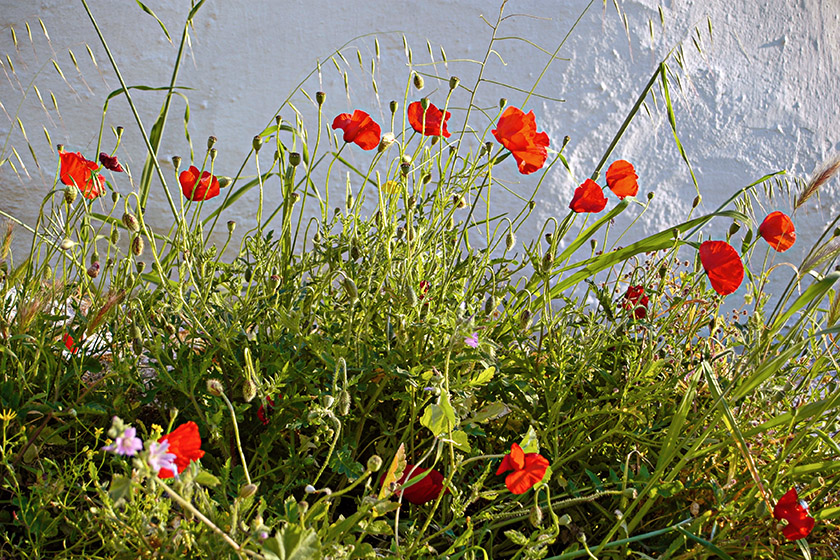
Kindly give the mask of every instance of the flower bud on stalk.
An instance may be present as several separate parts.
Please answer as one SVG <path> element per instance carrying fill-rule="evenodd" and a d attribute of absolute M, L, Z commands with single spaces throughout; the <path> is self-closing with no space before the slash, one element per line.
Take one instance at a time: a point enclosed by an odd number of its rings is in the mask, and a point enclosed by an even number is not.
<path fill-rule="evenodd" d="M 398 108 L 398 102 L 394 100 L 391 100 L 389 104 L 389 108 L 393 116 L 394 113 L 395 114 Z"/>
<path fill-rule="evenodd" d="M 358 290 L 353 280 L 345 276 L 341 283 L 347 295 L 351 302 L 355 302 L 358 298 Z"/>
<path fill-rule="evenodd" d="M 419 74 L 415 72 L 413 76 L 413 83 L 416 89 L 421 90 L 423 89 L 424 85 L 424 78 Z"/>
<path fill-rule="evenodd" d="M 322 91 L 318 91 L 317 93 L 316 91 L 316 102 L 317 102 L 320 107 L 324 104 L 326 97 L 326 93 Z"/>
<path fill-rule="evenodd" d="M 119 230 L 117 227 L 113 227 L 110 234 L 110 239 L 111 243 L 115 245 L 119 242 L 121 235 Z"/>
<path fill-rule="evenodd" d="M 258 488 L 256 484 L 250 483 L 252 484 L 247 484 L 242 487 L 239 492 L 238 497 L 241 499 L 245 499 L 249 498 L 255 494 Z"/>
<path fill-rule="evenodd" d="M 143 273 L 145 269 L 146 263 L 142 261 L 138 261 L 135 265 L 136 270 L 138 274 L 142 274 Z"/>
<path fill-rule="evenodd" d="M 737 222 L 733 222 L 730 226 L 728 231 L 728 235 L 731 236 L 738 232 L 740 228 L 740 226 Z"/>
<path fill-rule="evenodd" d="M 301 162 L 301 154 L 297 152 L 293 152 L 289 153 L 289 162 L 293 167 L 297 167 Z"/>
<path fill-rule="evenodd" d="M 67 204 L 72 204 L 76 199 L 79 191 L 78 188 L 71 186 L 66 186 L 63 191 L 63 195 L 64 199 Z"/>
<path fill-rule="evenodd" d="M 211 148 L 209 151 L 210 158 L 211 162 L 211 165 L 215 160 L 217 156 L 218 152 L 219 151 L 215 148 Z"/>
<path fill-rule="evenodd" d="M 697 195 L 693 200 L 692 204 L 692 208 L 696 208 L 701 203 L 702 199 L 703 198 L 699 195 Z"/>
<path fill-rule="evenodd" d="M 535 504 L 531 509 L 529 513 L 529 521 L 535 528 L 539 528 L 542 524 L 543 518 L 543 513 L 540 507 Z"/>
<path fill-rule="evenodd" d="M 337 400 L 337 404 L 336 408 L 339 415 L 346 416 L 349 412 L 351 405 L 351 398 L 349 393 L 345 388 L 339 392 Z"/>
<path fill-rule="evenodd" d="M 231 185 L 233 181 L 230 177 L 224 176 L 217 176 L 217 180 L 221 189 L 226 188 Z"/>
<path fill-rule="evenodd" d="M 86 273 L 91 279 L 95 279 L 99 275 L 100 269 L 100 265 L 99 261 L 96 261 L 87 269 Z"/>
<path fill-rule="evenodd" d="M 449 86 L 450 90 L 455 90 L 458 86 L 460 82 L 459 78 L 455 76 L 451 76 L 449 80 Z"/>
<path fill-rule="evenodd" d="M 207 146 L 208 150 L 212 149 L 216 143 L 217 141 L 217 137 L 213 135 L 212 135 L 208 137 Z"/>
<path fill-rule="evenodd" d="M 514 232 L 512 228 L 509 228 L 507 232 L 505 240 L 506 245 L 506 252 L 511 251 L 515 247 L 516 241 L 516 237 Z"/>
<path fill-rule="evenodd" d="M 253 380 L 249 378 L 244 381 L 242 392 L 243 390 L 243 399 L 247 402 L 251 402 L 255 398 L 257 391 L 256 385 Z"/>
<path fill-rule="evenodd" d="M 131 246 L 131 250 L 134 255 L 140 257 L 143 253 L 145 244 L 143 239 L 140 235 L 136 235 L 132 241 Z"/>
<path fill-rule="evenodd" d="M 383 462 L 382 458 L 378 455 L 373 455 L 368 459 L 367 464 L 367 469 L 372 472 L 377 472 L 381 469 Z"/>
<path fill-rule="evenodd" d="M 227 223 L 227 230 L 229 234 L 233 234 L 235 230 L 237 223 L 233 220 L 229 220 Z"/>
<path fill-rule="evenodd" d="M 500 110 L 505 108 L 504 107 L 507 105 L 508 100 L 506 98 L 502 97 L 499 101 L 499 106 Z"/>
<path fill-rule="evenodd" d="M 122 222 L 123 224 L 129 232 L 136 233 L 138 232 L 140 228 L 139 223 L 135 215 L 129 212 L 125 212 L 122 217 Z"/>
<path fill-rule="evenodd" d="M 70 250 L 75 246 L 75 242 L 68 238 L 66 238 L 62 240 L 60 244 L 60 248 L 65 251 L 69 251 Z"/>
<path fill-rule="evenodd" d="M 207 390 L 211 395 L 219 397 L 224 393 L 223 385 L 222 385 L 221 381 L 215 378 L 210 378 L 212 379 L 208 379 L 206 386 L 207 386 Z"/>
<path fill-rule="evenodd" d="M 425 113 L 428 108 L 430 104 L 429 98 L 425 97 L 420 100 L 421 107 Z"/>
<path fill-rule="evenodd" d="M 383 134 L 377 149 L 378 153 L 381 153 L 388 149 L 395 141 L 395 136 L 392 132 L 388 132 Z"/>
<path fill-rule="evenodd" d="M 182 161 L 181 157 L 176 155 L 171 158 L 176 174 L 178 173 Z"/>

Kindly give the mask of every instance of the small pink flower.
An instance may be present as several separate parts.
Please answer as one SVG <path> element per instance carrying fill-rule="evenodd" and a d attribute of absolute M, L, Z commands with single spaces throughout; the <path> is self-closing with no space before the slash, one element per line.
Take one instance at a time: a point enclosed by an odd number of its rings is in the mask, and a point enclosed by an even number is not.
<path fill-rule="evenodd" d="M 464 343 L 468 346 L 472 347 L 473 348 L 477 348 L 479 344 L 478 336 L 478 332 L 474 332 L 470 337 L 465 338 Z"/>

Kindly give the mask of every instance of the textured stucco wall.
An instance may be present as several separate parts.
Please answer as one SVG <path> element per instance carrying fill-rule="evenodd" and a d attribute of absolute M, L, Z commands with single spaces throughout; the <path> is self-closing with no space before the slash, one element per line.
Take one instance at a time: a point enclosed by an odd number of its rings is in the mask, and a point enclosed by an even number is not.
<path fill-rule="evenodd" d="M 712 210 L 735 190 L 769 172 L 787 168 L 793 176 L 804 176 L 840 148 L 837 74 L 840 69 L 840 23 L 834 2 L 773 0 L 767 2 L 623 0 L 621 17 L 597 0 L 579 22 L 536 89 L 539 94 L 565 102 L 532 97 L 527 105 L 557 148 L 566 134 L 572 138 L 566 152 L 574 177 L 557 165 L 542 187 L 538 209 L 519 239 L 534 238 L 547 218 L 564 216 L 573 190 L 590 173 L 661 59 L 677 44 L 683 44 L 685 72 L 673 58 L 670 63 L 683 78 L 682 88 L 671 83 L 680 137 L 695 170 L 703 198 L 702 210 Z M 415 64 L 429 61 L 426 38 L 438 62 L 442 46 L 451 62 L 422 70 L 460 77 L 466 86 L 474 84 L 476 65 L 455 60 L 483 58 L 491 31 L 480 15 L 495 22 L 499 4 L 490 0 L 374 2 L 338 1 L 208 1 L 198 14 L 179 84 L 190 88 L 190 134 L 199 153 L 210 133 L 219 137 L 217 169 L 221 174 L 234 175 L 256 133 L 263 129 L 287 94 L 314 66 L 315 60 L 357 36 L 376 32 L 383 50 L 375 72 L 380 95 L 373 95 L 368 72 L 374 52 L 372 36 L 352 42 L 362 53 L 365 71 L 360 70 L 353 50 L 345 50 L 352 101 L 345 96 L 343 78 L 330 61 L 305 87 L 311 93 L 321 88 L 328 93 L 326 116 L 361 107 L 386 124 L 390 99 L 403 99 L 407 75 L 401 37 L 404 32 L 413 48 Z M 0 46 L 4 75 L 0 77 L 0 146 L 19 171 L 6 164 L 0 168 L 0 209 L 32 224 L 41 197 L 53 185 L 56 157 L 42 130 L 44 125 L 52 140 L 94 157 L 103 99 L 120 86 L 81 4 L 62 0 L 2 1 Z M 156 22 L 129 0 L 88 0 L 128 84 L 167 85 L 189 1 L 151 0 L 146 3 L 169 28 L 175 44 L 168 43 Z M 659 95 L 659 104 L 635 120 L 613 154 L 635 163 L 643 190 L 656 193 L 650 208 L 636 226 L 637 235 L 655 232 L 684 218 L 696 193 L 685 165 L 681 163 Z M 553 52 L 589 2 L 581 0 L 511 0 L 505 14 L 534 14 L 506 19 L 498 35 L 523 37 Z M 549 57 L 525 42 L 510 39 L 496 43 L 501 59 L 492 56 L 484 77 L 530 89 Z M 798 264 L 803 250 L 839 211 L 835 182 L 795 215 L 800 242 L 782 258 Z M 145 155 L 126 102 L 116 98 L 107 112 L 104 149 L 113 146 L 108 126 L 124 125 L 128 131 L 119 155 L 139 175 Z M 190 156 L 179 122 L 185 104 L 176 100 L 161 155 L 161 164 L 171 174 L 170 155 Z M 502 95 L 519 107 L 525 94 L 486 83 L 479 92 L 479 104 L 490 108 Z M 147 129 L 158 112 L 160 93 L 134 92 Z M 511 159 L 499 171 L 515 192 L 530 193 L 536 180 L 516 175 Z M 247 225 L 253 222 L 256 192 L 240 201 L 226 216 Z M 147 211 L 153 224 L 165 226 L 168 204 L 157 189 Z M 791 207 L 786 195 L 755 208 L 759 219 L 769 210 Z M 423 93 L 442 101 L 446 86 L 428 82 Z M 19 116 L 41 166 L 35 164 L 15 119 Z M 719 239 L 730 224 L 719 222 L 706 230 Z M 515 199 L 498 188 L 497 211 Z M 311 104 L 300 94 L 293 102 L 311 116 Z M 55 56 L 69 84 L 62 80 L 49 58 Z M 695 28 L 700 31 L 702 54 L 694 47 Z M 43 109 L 31 85 L 37 85 L 47 107 Z M 124 194 L 131 188 L 121 176 L 117 185 Z M 52 41 L 47 42 L 37 19 L 42 19 Z M 99 67 L 92 64 L 85 45 L 92 48 Z M 76 72 L 67 48 L 74 53 L 81 72 Z M 15 145 L 27 171 L 9 149 Z M 24 248 L 18 243 L 15 259 L 22 260 Z M 25 22 L 30 23 L 34 45 L 28 39 Z M 12 43 L 11 28 L 17 33 L 18 48 Z M 50 92 L 58 99 L 58 110 L 53 109 Z M 357 149 L 354 161 L 367 161 Z M 660 25 L 659 5 L 666 24 Z"/>

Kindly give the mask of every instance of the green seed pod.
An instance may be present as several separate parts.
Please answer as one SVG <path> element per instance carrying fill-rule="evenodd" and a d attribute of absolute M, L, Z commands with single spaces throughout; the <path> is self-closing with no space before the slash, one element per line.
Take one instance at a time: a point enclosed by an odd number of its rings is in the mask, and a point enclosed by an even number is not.
<path fill-rule="evenodd" d="M 171 160 L 175 169 L 176 174 L 178 173 L 182 161 L 181 157 L 176 155 L 171 158 Z"/>
<path fill-rule="evenodd" d="M 499 101 L 499 106 L 500 110 L 505 108 L 504 107 L 507 105 L 508 100 L 506 98 L 502 97 Z"/>
<path fill-rule="evenodd" d="M 396 100 L 392 100 L 389 104 L 389 108 L 392 114 L 392 115 L 396 113 L 397 110 L 399 105 L 397 101 Z"/>
<path fill-rule="evenodd" d="M 212 135 L 208 137 L 207 146 L 208 150 L 212 149 L 216 143 L 218 138 L 213 135 Z"/>
<path fill-rule="evenodd" d="M 219 186 L 221 189 L 229 187 L 232 183 L 233 182 L 232 178 L 231 178 L 227 176 L 217 176 L 217 179 Z"/>
<path fill-rule="evenodd" d="M 255 152 L 259 152 L 262 146 L 263 142 L 261 135 L 257 135 L 253 137 L 252 142 L 252 148 Z"/>
<path fill-rule="evenodd" d="M 227 223 L 227 229 L 228 233 L 233 234 L 235 230 L 237 223 L 233 220 L 229 220 Z"/>
<path fill-rule="evenodd" d="M 450 90 L 455 90 L 458 86 L 461 80 L 457 77 L 453 76 L 449 78 L 449 86 Z"/>
<path fill-rule="evenodd" d="M 424 85 L 424 78 L 419 74 L 415 72 L 413 76 L 413 83 L 416 89 L 421 90 L 423 89 Z"/>
<path fill-rule="evenodd" d="M 321 106 L 324 104 L 326 97 L 326 93 L 322 91 L 318 91 L 317 93 L 316 91 L 316 101 L 319 106 Z"/>
<path fill-rule="evenodd" d="M 72 204 L 76 199 L 79 191 L 77 187 L 71 186 L 65 186 L 63 193 L 64 199 L 67 204 Z"/>
<path fill-rule="evenodd" d="M 655 192 L 651 191 L 649 192 L 648 192 L 646 196 L 647 196 L 647 200 L 650 201 L 654 198 L 654 193 Z"/>
<path fill-rule="evenodd" d="M 424 111 L 425 112 L 428 108 L 430 104 L 429 98 L 425 97 L 420 100 L 421 107 Z"/>
<path fill-rule="evenodd" d="M 131 249 L 132 253 L 136 256 L 141 256 L 143 253 L 145 245 L 143 238 L 139 235 L 136 235 L 132 241 L 131 245 Z"/>
<path fill-rule="evenodd" d="M 298 152 L 290 152 L 289 155 L 289 162 L 293 167 L 297 167 L 301 162 L 301 154 Z"/>

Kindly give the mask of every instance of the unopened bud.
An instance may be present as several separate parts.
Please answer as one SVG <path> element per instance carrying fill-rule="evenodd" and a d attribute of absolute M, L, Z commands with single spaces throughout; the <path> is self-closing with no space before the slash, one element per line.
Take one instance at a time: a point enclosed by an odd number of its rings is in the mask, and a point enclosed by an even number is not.
<path fill-rule="evenodd" d="M 239 499 L 246 499 L 252 496 L 256 493 L 258 488 L 256 484 L 251 483 L 245 485 L 240 489 L 239 494 Z"/>
<path fill-rule="evenodd" d="M 383 462 L 382 458 L 378 455 L 373 455 L 368 459 L 367 464 L 367 469 L 371 472 L 377 472 L 381 469 Z"/>
<path fill-rule="evenodd" d="M 701 203 L 702 199 L 702 197 L 698 194 L 693 200 L 692 204 L 692 208 L 696 208 Z"/>
<path fill-rule="evenodd" d="M 392 115 L 396 113 L 397 110 L 399 105 L 397 101 L 393 100 L 389 102 L 389 108 L 392 114 Z"/>
<path fill-rule="evenodd" d="M 654 193 L 653 191 L 649 191 L 646 196 L 647 196 L 647 200 L 650 201 L 654 198 Z"/>
<path fill-rule="evenodd" d="M 136 216 L 129 212 L 125 212 L 122 217 L 122 222 L 126 229 L 130 232 L 134 233 L 138 232 L 140 228 L 139 223 Z"/>
<path fill-rule="evenodd" d="M 533 199 L 528 202 L 529 210 L 533 211 L 535 209 L 536 203 Z"/>
<path fill-rule="evenodd" d="M 143 273 L 145 269 L 146 263 L 142 261 L 138 261 L 135 265 L 136 270 L 138 274 L 142 274 Z"/>
<path fill-rule="evenodd" d="M 503 97 L 499 99 L 499 108 L 502 109 L 507 105 L 508 101 L 506 98 Z"/>
<path fill-rule="evenodd" d="M 110 234 L 110 239 L 111 243 L 115 245 L 119 242 L 121 235 L 119 229 L 115 227 L 113 227 Z"/>
<path fill-rule="evenodd" d="M 144 250 L 144 240 L 140 235 L 136 235 L 132 241 L 131 245 L 131 249 L 132 253 L 136 256 L 141 256 Z"/>
<path fill-rule="evenodd" d="M 316 102 L 317 102 L 320 107 L 324 104 L 326 97 L 326 93 L 322 91 L 318 91 L 317 93 L 316 91 Z"/>
<path fill-rule="evenodd" d="M 243 384 L 243 388 L 242 390 L 243 394 L 243 398 L 246 402 L 250 402 L 255 398 L 257 391 L 257 387 L 252 379 L 248 378 Z"/>
<path fill-rule="evenodd" d="M 529 521 L 535 528 L 539 528 L 542 524 L 543 518 L 543 514 L 542 510 L 538 505 L 534 505 L 531 509 L 529 513 Z"/>
<path fill-rule="evenodd" d="M 230 220 L 228 221 L 227 222 L 227 230 L 230 234 L 234 233 L 237 224 L 235 220 Z"/>
<path fill-rule="evenodd" d="M 401 173 L 403 176 L 407 176 L 410 171 L 410 164 L 408 163 L 401 163 L 400 165 L 400 169 Z"/>
<path fill-rule="evenodd" d="M 311 484 L 307 484 L 304 489 L 305 494 L 313 494 L 317 492 L 316 488 L 312 485 Z"/>
<path fill-rule="evenodd" d="M 418 304 L 419 300 L 415 290 L 411 285 L 406 285 L 405 296 L 407 304 L 411 307 L 415 307 Z"/>
<path fill-rule="evenodd" d="M 495 309 L 497 305 L 495 298 L 492 295 L 487 298 L 484 307 L 485 314 L 489 316 Z"/>
<path fill-rule="evenodd" d="M 64 199 L 67 204 L 72 204 L 76 199 L 79 191 L 77 187 L 73 186 L 67 186 L 64 188 L 63 195 Z"/>
<path fill-rule="evenodd" d="M 171 160 L 175 169 L 176 173 L 177 173 L 180 167 L 182 161 L 181 157 L 176 155 L 171 158 Z"/>
<path fill-rule="evenodd" d="M 289 162 L 293 167 L 297 167 L 301 162 L 301 154 L 298 152 L 293 152 L 289 153 Z"/>
<path fill-rule="evenodd" d="M 120 199 L 120 195 L 118 192 L 114 191 L 111 194 L 111 196 L 112 202 L 116 204 L 119 200 Z"/>
<path fill-rule="evenodd" d="M 342 286 L 351 302 L 355 302 L 358 298 L 358 290 L 353 280 L 345 276 L 342 282 Z"/>
<path fill-rule="evenodd" d="M 210 137 L 209 135 L 207 142 L 207 146 L 208 150 L 212 149 L 216 143 L 218 138 L 213 135 L 211 135 Z"/>
<path fill-rule="evenodd" d="M 378 146 L 378 152 L 381 153 L 388 149 L 395 141 L 395 136 L 392 132 L 388 132 L 383 134 L 381 138 L 380 142 Z"/>
<path fill-rule="evenodd" d="M 211 163 L 215 161 L 216 157 L 217 157 L 218 151 L 216 148 L 211 148 L 209 151 L 209 155 L 210 157 Z"/>
<path fill-rule="evenodd" d="M 430 104 L 430 102 L 428 98 L 424 97 L 420 101 L 421 106 L 424 111 L 425 112 L 428 108 Z"/>
<path fill-rule="evenodd" d="M 222 385 L 221 381 L 215 378 L 208 379 L 206 384 L 207 390 L 211 395 L 219 397 L 224 393 L 223 385 Z"/>
<path fill-rule="evenodd" d="M 280 276 L 276 274 L 272 274 L 269 278 L 268 283 L 268 287 L 271 293 L 275 293 L 280 284 Z"/>
<path fill-rule="evenodd" d="M 516 237 L 514 232 L 512 228 L 509 228 L 506 235 L 505 242 L 506 252 L 511 250 L 515 247 L 516 243 Z"/>
<path fill-rule="evenodd" d="M 353 193 L 348 193 L 346 199 L 346 208 L 349 212 L 352 208 L 354 203 L 354 198 L 352 194 Z"/>
<path fill-rule="evenodd" d="M 65 251 L 69 251 L 70 250 L 75 246 L 75 242 L 68 238 L 66 238 L 62 240 L 60 244 L 60 248 Z"/>
<path fill-rule="evenodd" d="M 424 78 L 419 74 L 415 72 L 413 76 L 413 83 L 416 89 L 421 90 L 423 89 L 424 85 Z"/>
<path fill-rule="evenodd" d="M 290 197 L 292 204 L 296 204 L 300 199 L 301 197 L 300 193 L 299 193 L 295 191 L 291 193 Z"/>
<path fill-rule="evenodd" d="M 225 176 L 217 176 L 217 180 L 220 188 L 226 188 L 231 185 L 233 181 L 231 177 Z"/>
<path fill-rule="evenodd" d="M 545 252 L 542 262 L 543 270 L 546 272 L 550 272 L 552 267 L 553 261 L 553 255 L 551 251 Z"/>
<path fill-rule="evenodd" d="M 336 409 L 340 416 L 346 416 L 349 412 L 352 402 L 351 397 L 349 393 L 346 389 L 342 389 L 339 393 L 337 398 Z"/>
<path fill-rule="evenodd" d="M 460 82 L 460 78 L 453 76 L 449 78 L 449 84 L 450 90 L 453 90 L 457 88 Z"/>
<path fill-rule="evenodd" d="M 528 309 L 524 309 L 520 315 L 520 327 L 522 330 L 526 330 L 530 327 L 531 321 L 531 314 Z"/>
<path fill-rule="evenodd" d="M 730 236 L 731 236 L 738 232 L 740 228 L 740 226 L 737 222 L 733 222 L 730 226 L 728 231 L 729 235 Z"/>
<path fill-rule="evenodd" d="M 320 397 L 321 403 L 324 408 L 330 409 L 335 402 L 335 398 L 331 395 L 327 394 L 322 394 Z"/>
<path fill-rule="evenodd" d="M 87 275 L 94 280 L 99 274 L 100 270 L 100 265 L 99 261 L 95 261 L 86 271 Z"/>

